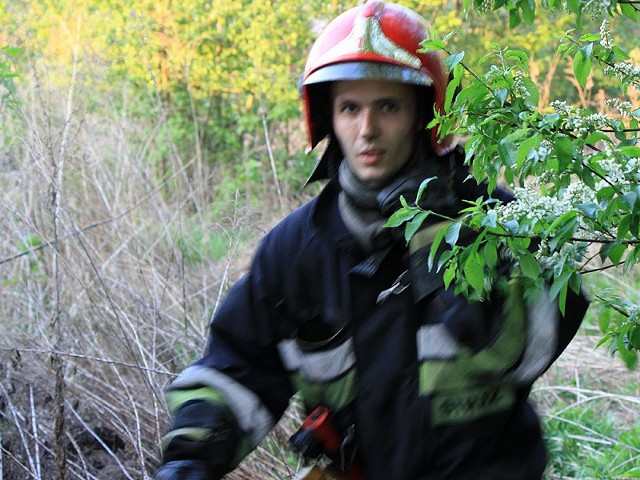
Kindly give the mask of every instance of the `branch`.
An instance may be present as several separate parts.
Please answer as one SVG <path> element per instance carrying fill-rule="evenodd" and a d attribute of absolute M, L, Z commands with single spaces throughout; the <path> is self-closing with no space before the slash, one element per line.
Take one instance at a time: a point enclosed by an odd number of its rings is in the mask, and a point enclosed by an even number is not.
<path fill-rule="evenodd" d="M 178 375 L 168 371 L 155 368 L 151 368 L 116 360 L 105 358 L 90 356 L 89 355 L 52 349 L 20 348 L 14 348 L 0 347 L 0 351 L 16 353 L 20 354 L 25 353 L 29 353 L 45 355 L 53 355 L 70 358 L 86 360 L 90 362 L 102 363 L 112 365 L 134 369 L 140 371 L 144 371 L 174 377 Z"/>
<path fill-rule="evenodd" d="M 113 217 L 89 224 L 81 228 L 76 228 L 73 232 L 61 237 L 56 238 L 58 242 L 68 240 L 77 236 L 80 234 L 95 228 L 101 226 L 114 222 L 128 215 L 154 194 L 176 175 L 185 170 L 193 163 L 195 159 L 193 159 L 188 162 L 178 171 L 169 176 L 163 180 L 152 190 L 138 201 L 134 205 Z M 12 256 L 0 259 L 0 265 L 10 262 L 19 258 L 39 251 L 45 248 L 52 248 L 57 241 L 48 239 L 41 244 L 27 249 Z"/>

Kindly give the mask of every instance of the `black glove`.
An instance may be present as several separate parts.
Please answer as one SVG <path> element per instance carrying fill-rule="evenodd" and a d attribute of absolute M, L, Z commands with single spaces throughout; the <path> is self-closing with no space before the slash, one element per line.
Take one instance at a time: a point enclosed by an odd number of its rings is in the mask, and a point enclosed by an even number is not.
<path fill-rule="evenodd" d="M 214 476 L 209 470 L 205 462 L 198 460 L 178 460 L 176 461 L 171 461 L 161 466 L 159 470 L 156 473 L 154 480 L 218 480 L 223 477 L 219 475 Z"/>
<path fill-rule="evenodd" d="M 181 406 L 175 415 L 171 431 L 166 436 L 167 441 L 163 454 L 163 463 L 156 475 L 156 480 L 218 480 L 233 468 L 233 461 L 239 438 L 239 430 L 233 416 L 226 407 L 205 401 L 199 400 L 188 402 Z"/>

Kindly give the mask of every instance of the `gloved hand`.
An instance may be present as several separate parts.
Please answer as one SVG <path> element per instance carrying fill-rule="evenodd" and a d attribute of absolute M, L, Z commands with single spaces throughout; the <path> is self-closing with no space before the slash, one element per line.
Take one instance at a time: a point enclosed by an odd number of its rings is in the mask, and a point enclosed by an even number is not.
<path fill-rule="evenodd" d="M 187 402 L 179 408 L 174 417 L 172 428 L 164 438 L 163 464 L 157 472 L 154 480 L 220 480 L 233 466 L 232 461 L 238 440 L 238 430 L 233 417 L 226 407 L 210 403 L 206 401 L 197 400 Z"/>
<path fill-rule="evenodd" d="M 198 460 L 177 460 L 175 461 L 171 461 L 161 466 L 160 468 L 156 473 L 154 480 L 219 480 L 223 475 L 216 475 L 209 471 L 208 467 L 205 462 Z"/>

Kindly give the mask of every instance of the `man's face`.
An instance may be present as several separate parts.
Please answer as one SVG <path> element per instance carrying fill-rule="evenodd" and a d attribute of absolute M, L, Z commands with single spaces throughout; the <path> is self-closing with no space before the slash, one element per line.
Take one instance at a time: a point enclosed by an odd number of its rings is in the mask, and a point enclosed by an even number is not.
<path fill-rule="evenodd" d="M 337 81 L 332 84 L 332 115 L 333 129 L 348 163 L 354 174 L 362 181 L 377 187 L 382 186 L 396 174 L 407 162 L 413 150 L 417 127 L 416 90 L 413 86 L 393 82 L 369 80 Z"/>

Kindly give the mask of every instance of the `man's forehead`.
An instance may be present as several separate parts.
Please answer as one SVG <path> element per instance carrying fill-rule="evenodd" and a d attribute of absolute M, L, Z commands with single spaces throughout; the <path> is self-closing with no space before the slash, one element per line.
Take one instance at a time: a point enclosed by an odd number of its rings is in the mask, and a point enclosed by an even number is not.
<path fill-rule="evenodd" d="M 379 80 L 344 80 L 332 82 L 331 91 L 334 98 L 340 96 L 356 96 L 359 98 L 372 100 L 383 98 L 415 98 L 415 86 L 401 83 Z"/>

